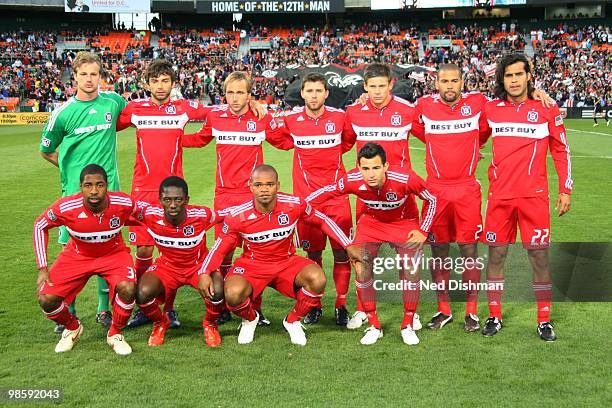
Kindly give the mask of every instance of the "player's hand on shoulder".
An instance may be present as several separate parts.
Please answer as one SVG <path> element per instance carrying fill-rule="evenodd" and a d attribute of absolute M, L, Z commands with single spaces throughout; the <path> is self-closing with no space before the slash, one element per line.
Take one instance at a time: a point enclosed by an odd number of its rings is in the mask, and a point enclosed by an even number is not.
<path fill-rule="evenodd" d="M 546 92 L 540 89 L 535 89 L 533 93 L 533 99 L 541 101 L 543 107 L 548 108 L 555 105 L 556 103 L 554 99 L 549 96 Z"/>
<path fill-rule="evenodd" d="M 262 119 L 266 116 L 268 112 L 266 108 L 261 104 L 258 101 L 252 100 L 249 102 L 249 106 L 252 112 L 257 116 L 258 120 Z"/>

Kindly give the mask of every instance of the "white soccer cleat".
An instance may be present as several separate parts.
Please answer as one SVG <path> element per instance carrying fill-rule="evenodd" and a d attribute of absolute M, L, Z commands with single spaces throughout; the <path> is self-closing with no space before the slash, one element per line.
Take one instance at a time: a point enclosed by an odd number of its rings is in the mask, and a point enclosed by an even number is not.
<path fill-rule="evenodd" d="M 290 336 L 291 343 L 298 345 L 305 346 L 307 342 L 306 336 L 304 330 L 304 328 L 300 322 L 301 321 L 296 321 L 292 323 L 288 323 L 285 318 L 283 321 L 283 325 L 286 330 Z"/>
<path fill-rule="evenodd" d="M 413 316 L 413 322 L 412 326 L 415 332 L 422 329 L 422 324 L 420 320 L 420 317 L 416 312 Z"/>
<path fill-rule="evenodd" d="M 420 341 L 414 329 L 409 325 L 407 327 L 401 330 L 401 334 L 403 342 L 408 345 L 414 345 L 419 344 Z"/>
<path fill-rule="evenodd" d="M 365 335 L 361 338 L 360 343 L 363 345 L 370 345 L 375 344 L 378 340 L 379 339 L 383 337 L 383 333 L 382 329 L 379 329 L 373 326 L 369 326 L 365 331 Z"/>
<path fill-rule="evenodd" d="M 128 355 L 132 353 L 132 348 L 127 342 L 122 334 L 116 334 L 107 338 L 107 344 L 112 347 L 115 352 L 120 355 Z"/>
<path fill-rule="evenodd" d="M 365 312 L 361 311 L 356 311 L 353 315 L 349 320 L 346 326 L 347 329 L 351 329 L 351 330 L 360 328 L 363 324 L 363 323 L 367 321 L 367 316 Z"/>
<path fill-rule="evenodd" d="M 57 344 L 55 348 L 55 353 L 60 353 L 69 351 L 73 349 L 74 345 L 83 332 L 83 326 L 79 320 L 79 325 L 77 329 L 73 330 L 64 329 L 61 338 Z"/>
<path fill-rule="evenodd" d="M 259 322 L 259 315 L 256 311 L 256 316 L 254 320 L 250 321 L 243 319 L 240 325 L 240 329 L 238 337 L 238 344 L 248 344 L 252 342 L 254 338 L 254 334 Z"/>

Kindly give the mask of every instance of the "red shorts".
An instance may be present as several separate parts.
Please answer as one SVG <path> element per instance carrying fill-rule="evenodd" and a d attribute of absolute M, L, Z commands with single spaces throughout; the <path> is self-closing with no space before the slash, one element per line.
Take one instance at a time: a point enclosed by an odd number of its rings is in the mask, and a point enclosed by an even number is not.
<path fill-rule="evenodd" d="M 357 222 L 355 237 L 353 241 L 354 244 L 375 243 L 393 243 L 402 244 L 407 241 L 409 232 L 419 228 L 419 223 L 418 219 L 406 219 L 390 222 L 383 222 L 376 219 L 370 215 L 364 213 Z"/>
<path fill-rule="evenodd" d="M 454 242 L 463 243 L 474 243 L 478 242 L 482 231 L 481 202 L 482 198 L 481 191 L 481 187 L 479 183 L 475 182 L 474 183 L 458 185 L 440 185 L 438 184 L 428 185 L 428 189 L 437 199 L 437 213 L 428 238 L 429 242 L 444 243 Z"/>
<path fill-rule="evenodd" d="M 295 278 L 301 270 L 310 265 L 318 265 L 313 261 L 307 258 L 296 255 L 292 255 L 287 260 L 278 262 L 266 262 L 254 260 L 240 256 L 234 263 L 231 269 L 225 278 L 226 280 L 231 276 L 235 275 L 244 277 L 250 284 L 252 288 L 252 293 L 251 298 L 254 299 L 262 293 L 267 286 L 272 287 L 280 293 L 289 298 L 296 298 L 296 291 L 294 286 Z"/>
<path fill-rule="evenodd" d="M 148 232 L 147 227 L 143 226 L 129 226 L 129 241 L 131 245 L 140 246 L 154 246 L 154 240 Z M 132 191 L 132 196 L 135 201 L 143 201 L 153 205 L 159 204 L 159 196 L 158 192 L 152 191 L 140 191 L 136 192 Z"/>
<path fill-rule="evenodd" d="M 214 210 L 219 211 L 225 209 L 229 207 L 240 205 L 253 200 L 253 196 L 252 193 L 243 193 L 245 192 L 237 193 L 229 193 L 225 192 L 221 193 L 216 192 L 214 199 Z M 217 223 L 215 226 L 215 239 L 219 237 L 223 224 L 224 223 Z M 241 241 L 235 246 L 240 247 L 241 245 Z"/>
<path fill-rule="evenodd" d="M 67 304 L 71 303 L 93 275 L 99 275 L 109 284 L 109 299 L 114 300 L 115 288 L 118 283 L 123 281 L 136 282 L 135 268 L 128 248 L 122 249 L 107 255 L 97 258 L 85 257 L 72 250 L 67 246 L 58 256 L 49 271 L 49 276 L 53 286 L 44 284 L 38 293 L 42 295 L 50 294 L 62 297 Z"/>
<path fill-rule="evenodd" d="M 198 272 L 201 266 L 201 264 L 185 269 L 179 269 L 165 263 L 159 262 L 149 267 L 146 272 L 151 273 L 158 277 L 162 283 L 166 294 L 176 290 L 183 286 L 191 286 L 197 290 L 198 288 Z M 164 297 L 159 296 L 158 300 L 161 304 L 165 301 Z"/>
<path fill-rule="evenodd" d="M 326 215 L 337 224 L 347 237 L 351 237 L 352 223 L 352 215 L 349 201 L 345 196 L 339 200 L 334 200 L 329 203 L 314 207 L 319 211 Z M 312 252 L 323 251 L 326 246 L 327 237 L 319 228 L 308 223 L 298 222 L 297 229 L 297 235 L 300 246 L 307 252 Z M 330 239 L 332 249 L 343 249 L 341 245 L 334 240 Z"/>
<path fill-rule="evenodd" d="M 487 203 L 484 233 L 482 237 L 484 243 L 492 246 L 509 244 L 515 242 L 517 233 L 517 223 L 520 230 L 521 241 L 524 247 L 530 249 L 544 248 L 548 247 L 550 240 L 550 204 L 548 195 L 507 199 L 489 199 Z"/>

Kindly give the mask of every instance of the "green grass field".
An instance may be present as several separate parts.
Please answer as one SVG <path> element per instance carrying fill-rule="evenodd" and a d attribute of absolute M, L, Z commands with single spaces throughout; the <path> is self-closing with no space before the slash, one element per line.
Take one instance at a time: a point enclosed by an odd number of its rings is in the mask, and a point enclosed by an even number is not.
<path fill-rule="evenodd" d="M 453 306 L 457 320 L 441 332 L 420 331 L 421 344 L 412 348 L 403 344 L 400 337 L 401 304 L 381 301 L 379 311 L 386 335 L 373 347 L 360 346 L 361 331 L 339 330 L 332 321 L 334 292 L 329 251 L 325 255 L 325 265 L 329 278 L 323 322 L 307 330 L 309 344 L 305 347 L 292 346 L 280 322 L 293 304 L 269 288 L 264 297 L 264 309 L 273 326 L 258 329 L 253 344 L 240 347 L 236 341 L 238 321 L 234 320 L 220 328 L 224 343 L 220 349 L 206 349 L 201 332 L 203 304 L 192 288 L 181 288 L 175 304 L 184 326 L 168 333 L 166 345 L 153 349 L 146 346 L 150 326 L 124 332 L 135 352 L 126 358 L 115 355 L 105 343 L 105 331 L 95 323 L 95 280 L 91 281 L 78 298 L 77 309 L 86 331 L 72 352 L 59 355 L 52 352 L 58 338 L 36 304 L 35 284 L 37 274 L 31 240 L 32 222 L 59 194 L 58 171 L 37 155 L 41 126 L 9 126 L 0 128 L 0 152 L 5 170 L 0 175 L 2 190 L 0 268 L 4 277 L 0 312 L 0 388 L 63 388 L 63 404 L 73 406 L 188 406 L 270 406 L 275 403 L 284 406 L 469 406 L 492 405 L 515 406 L 609 406 L 612 399 L 610 366 L 612 322 L 609 303 L 557 303 L 552 310 L 559 341 L 547 345 L 535 335 L 535 303 L 530 301 L 504 302 L 504 330 L 492 339 L 476 333 L 464 334 L 462 328 L 463 304 Z M 612 242 L 612 218 L 608 214 L 612 197 L 612 128 L 591 128 L 592 121 L 568 120 L 566 124 L 573 156 L 574 193 L 571 213 L 552 220 L 553 240 L 563 242 Z M 192 203 L 212 205 L 215 163 L 214 146 L 201 149 L 184 151 L 185 175 L 189 183 Z M 135 149 L 133 129 L 119 134 L 118 159 L 123 190 L 129 192 Z M 284 192 L 291 191 L 291 153 L 275 151 L 266 146 L 266 160 L 278 168 Z M 421 143 L 411 138 L 412 160 L 416 172 L 424 174 L 424 153 Z M 434 303 L 426 300 L 418 309 L 425 322 L 434 310 Z M 486 189 L 486 163 L 481 162 L 478 174 Z M 481 292 L 480 317 L 487 315 L 485 297 Z M 556 195 L 556 176 L 551 171 L 551 195 Z M 49 251 L 53 259 L 59 248 L 53 239 Z M 354 152 L 344 158 L 349 169 L 354 161 Z M 349 296 L 350 311 L 354 310 L 354 289 Z"/>

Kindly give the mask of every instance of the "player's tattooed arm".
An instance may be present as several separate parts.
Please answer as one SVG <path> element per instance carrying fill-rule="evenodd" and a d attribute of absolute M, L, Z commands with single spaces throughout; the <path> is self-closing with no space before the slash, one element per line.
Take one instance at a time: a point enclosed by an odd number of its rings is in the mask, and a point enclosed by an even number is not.
<path fill-rule="evenodd" d="M 41 156 L 46 160 L 54 165 L 54 166 L 59 167 L 58 158 L 58 153 L 59 152 L 55 151 L 50 153 L 44 152 L 40 152 Z"/>

